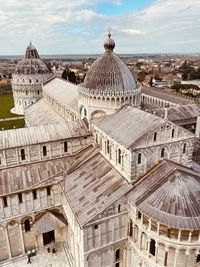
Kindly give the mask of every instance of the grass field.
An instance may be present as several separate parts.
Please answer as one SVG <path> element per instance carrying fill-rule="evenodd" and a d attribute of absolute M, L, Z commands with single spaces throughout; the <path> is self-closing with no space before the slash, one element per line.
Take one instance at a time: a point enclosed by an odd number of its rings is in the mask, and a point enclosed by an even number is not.
<path fill-rule="evenodd" d="M 6 121 L 0 122 L 0 131 L 1 131 L 3 127 L 4 130 L 13 129 L 14 127 L 17 128 L 23 128 L 25 126 L 25 122 L 24 119 L 18 119 L 20 120 Z"/>
<path fill-rule="evenodd" d="M 14 107 L 13 95 L 11 94 L 3 94 L 1 95 L 0 93 L 0 118 L 8 118 L 20 116 L 18 115 L 12 114 L 10 111 L 10 109 Z"/>

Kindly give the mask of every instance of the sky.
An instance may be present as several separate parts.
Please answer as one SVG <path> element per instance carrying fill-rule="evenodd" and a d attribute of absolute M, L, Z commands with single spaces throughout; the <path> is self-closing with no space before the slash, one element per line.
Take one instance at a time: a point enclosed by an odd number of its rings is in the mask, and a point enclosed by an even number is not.
<path fill-rule="evenodd" d="M 116 45 L 115 52 L 120 54 L 145 53 L 200 53 L 200 0 L 48 0 L 44 1 L 38 0 L 0 0 L 0 55 L 21 55 L 25 53 L 26 47 L 31 40 L 41 54 L 98 54 L 104 52 L 103 43 L 107 35 L 107 30 L 110 24 L 113 40 L 114 38 Z"/>

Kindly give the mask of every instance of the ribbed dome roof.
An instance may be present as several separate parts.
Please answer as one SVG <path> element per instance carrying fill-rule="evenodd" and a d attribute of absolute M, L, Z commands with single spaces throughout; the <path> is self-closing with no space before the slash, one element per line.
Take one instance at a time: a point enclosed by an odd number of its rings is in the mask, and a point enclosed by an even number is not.
<path fill-rule="evenodd" d="M 38 53 L 36 48 L 30 43 L 27 48 L 26 51 L 24 59 L 21 60 L 17 65 L 15 69 L 15 74 L 40 74 L 51 73 L 51 69 L 50 67 L 44 60 L 40 59 L 40 57 Z"/>
<path fill-rule="evenodd" d="M 135 81 L 130 71 L 127 66 L 113 51 L 114 47 L 115 47 L 115 43 L 113 39 L 111 39 L 111 34 L 109 34 L 107 39 L 104 43 L 105 53 L 96 60 L 88 71 L 85 77 L 84 81 L 82 85 L 87 88 L 91 89 L 95 89 L 108 92 L 111 91 L 131 91 L 137 89 Z"/>

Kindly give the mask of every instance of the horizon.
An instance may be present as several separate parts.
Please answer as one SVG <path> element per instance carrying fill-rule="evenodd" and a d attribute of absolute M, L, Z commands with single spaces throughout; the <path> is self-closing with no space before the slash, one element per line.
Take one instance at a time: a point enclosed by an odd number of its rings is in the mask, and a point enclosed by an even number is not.
<path fill-rule="evenodd" d="M 188 55 L 193 56 L 191 55 L 197 56 L 195 55 L 200 56 L 200 51 L 198 52 L 174 52 L 170 53 L 166 52 L 159 53 L 150 53 L 146 52 L 142 53 L 118 53 L 118 56 L 177 56 L 175 55 L 182 56 L 186 56 Z M 86 57 L 94 56 L 98 56 L 102 55 L 102 53 L 98 53 L 92 54 L 86 53 L 78 54 L 80 53 L 76 53 L 72 54 L 40 54 L 41 59 L 42 57 L 59 56 L 59 57 L 62 56 L 88 56 Z M 9 57 L 16 57 L 23 58 L 24 56 L 24 54 L 7 54 L 3 55 L 4 54 L 0 55 L 0 58 Z"/>

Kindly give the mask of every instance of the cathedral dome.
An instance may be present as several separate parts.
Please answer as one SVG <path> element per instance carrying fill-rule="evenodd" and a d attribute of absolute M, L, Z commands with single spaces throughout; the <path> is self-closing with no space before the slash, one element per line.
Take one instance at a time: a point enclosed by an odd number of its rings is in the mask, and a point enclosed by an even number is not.
<path fill-rule="evenodd" d="M 83 86 L 89 89 L 94 89 L 99 91 L 110 92 L 130 92 L 136 90 L 137 86 L 132 74 L 125 63 L 113 52 L 115 45 L 114 39 L 111 39 L 111 35 L 109 32 L 108 39 L 104 43 L 105 53 L 96 60 L 88 71 L 85 77 L 84 81 L 82 85 Z"/>
<path fill-rule="evenodd" d="M 26 50 L 25 56 L 17 65 L 15 69 L 15 74 L 33 74 L 31 75 L 38 74 L 46 74 L 51 73 L 51 71 L 50 67 L 44 60 L 40 59 L 40 57 L 38 53 L 36 48 L 30 43 Z"/>

